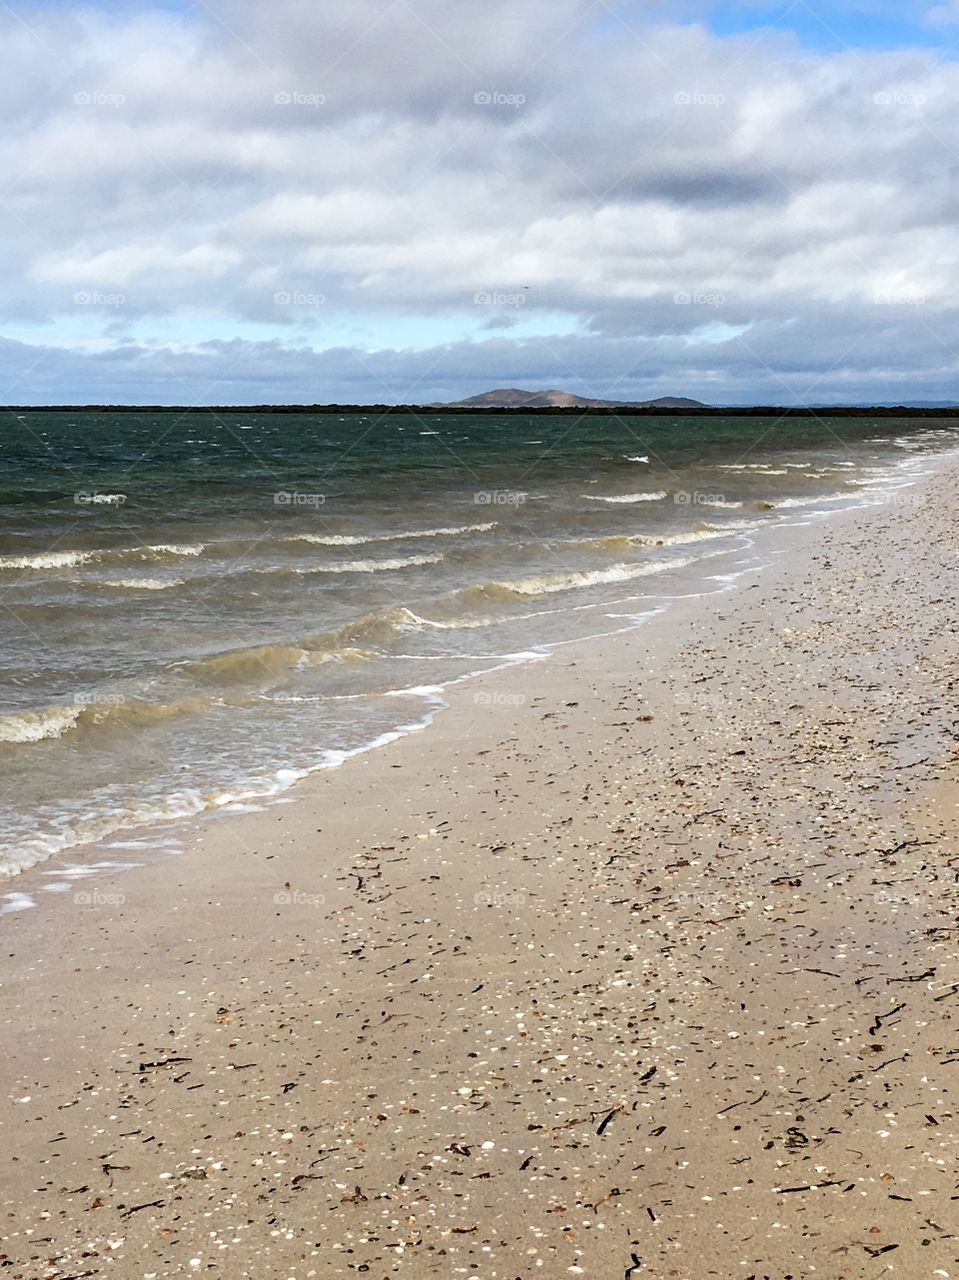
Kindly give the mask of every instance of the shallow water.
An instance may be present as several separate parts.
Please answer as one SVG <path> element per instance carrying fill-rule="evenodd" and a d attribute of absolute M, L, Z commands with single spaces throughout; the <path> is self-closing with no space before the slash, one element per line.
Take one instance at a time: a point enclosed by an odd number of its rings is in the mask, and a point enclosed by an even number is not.
<path fill-rule="evenodd" d="M 427 724 L 451 681 L 507 663 L 527 661 L 545 646 L 626 626 L 678 588 L 694 590 L 765 526 L 859 503 L 913 500 L 907 484 L 959 440 L 959 428 L 926 420 L 671 418 L 642 419 L 397 416 L 28 414 L 5 434 L 0 499 L 0 624 L 2 635 L 0 874 L 29 865 L 54 851 L 155 818 L 182 815 L 266 796 L 373 743 Z"/>

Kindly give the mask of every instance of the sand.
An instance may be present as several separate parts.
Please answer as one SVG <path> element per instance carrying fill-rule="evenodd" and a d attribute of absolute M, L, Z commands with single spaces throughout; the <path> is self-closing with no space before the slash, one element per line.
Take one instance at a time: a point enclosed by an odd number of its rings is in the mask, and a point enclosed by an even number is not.
<path fill-rule="evenodd" d="M 354 1277 L 684 1277 L 959 1277 L 956 1088 L 959 1048 L 956 648 L 959 462 L 948 460 L 934 477 L 883 505 L 764 536 L 771 566 L 710 597 L 686 600 L 643 627 L 460 687 L 433 727 L 300 785 L 291 803 L 187 826 L 186 852 L 85 878 L 86 907 L 65 893 L 1 921 L 0 1274 L 12 1277 Z M 20 878 L 26 893 L 59 868 L 56 860 Z"/>

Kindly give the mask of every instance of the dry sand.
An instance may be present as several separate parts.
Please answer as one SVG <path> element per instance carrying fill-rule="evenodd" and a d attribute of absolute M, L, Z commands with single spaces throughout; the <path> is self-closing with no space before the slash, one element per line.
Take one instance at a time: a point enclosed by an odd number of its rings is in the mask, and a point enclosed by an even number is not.
<path fill-rule="evenodd" d="M 771 567 L 708 599 L 689 600 L 644 627 L 460 689 L 435 727 L 302 785 L 291 804 L 190 826 L 185 855 L 85 880 L 93 906 L 46 894 L 42 908 L 2 919 L 0 1022 L 6 1051 L 0 1095 L 0 1275 L 12 1277 L 353 1277 L 625 1277 L 959 1277 L 957 836 L 956 603 L 958 464 L 951 460 L 908 499 L 769 536 Z M 28 892 L 52 864 L 21 879 Z"/>

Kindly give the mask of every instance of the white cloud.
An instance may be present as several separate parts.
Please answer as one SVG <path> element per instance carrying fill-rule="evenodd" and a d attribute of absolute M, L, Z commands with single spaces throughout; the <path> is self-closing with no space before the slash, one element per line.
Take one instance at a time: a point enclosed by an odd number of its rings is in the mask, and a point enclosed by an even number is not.
<path fill-rule="evenodd" d="M 179 315 L 203 361 L 177 355 L 178 378 L 197 379 L 235 348 L 203 345 L 252 325 L 276 329 L 277 342 L 243 347 L 244 398 L 296 398 L 279 372 L 309 365 L 333 378 L 338 360 L 308 351 L 328 331 L 367 330 L 381 346 L 384 320 L 395 319 L 395 358 L 379 353 L 376 377 L 357 398 L 403 398 L 419 367 L 409 352 L 419 321 L 448 316 L 450 344 L 429 356 L 453 394 L 527 372 L 552 384 L 577 376 L 604 393 L 654 345 L 641 392 L 661 376 L 692 395 L 703 382 L 766 397 L 785 381 L 829 375 L 836 387 L 859 385 L 863 347 L 872 354 L 868 377 L 887 379 L 952 378 L 953 300 L 959 293 L 952 131 L 959 98 L 959 67 L 928 52 L 811 54 L 785 40 L 719 39 L 702 27 L 660 24 L 636 33 L 597 18 L 587 0 L 448 4 L 448 0 L 358 0 L 337 8 L 294 0 L 218 0 L 206 16 L 79 16 L 38 10 L 27 33 L 10 14 L 0 17 L 0 102 L 8 127 L 0 137 L 1 315 L 21 335 L 43 323 L 54 342 L 86 323 L 90 340 L 108 332 L 149 340 L 151 320 Z M 41 366 L 82 382 L 136 365 L 146 400 L 165 376 L 146 348 L 121 348 L 101 366 L 43 352 Z M 475 310 L 472 299 L 481 290 L 523 294 L 523 335 L 541 316 L 546 346 L 508 336 L 515 314 Z M 567 318 L 562 346 L 574 363 L 547 368 L 558 316 Z M 278 291 L 323 299 L 322 307 L 276 306 Z M 115 301 L 76 312 L 78 292 Z M 475 341 L 492 323 L 505 337 Z M 361 349 L 347 360 L 362 375 Z"/>
<path fill-rule="evenodd" d="M 935 27 L 946 27 L 959 24 L 959 0 L 946 0 L 945 4 L 941 3 L 929 9 L 926 14 L 926 21 L 928 25 Z"/>

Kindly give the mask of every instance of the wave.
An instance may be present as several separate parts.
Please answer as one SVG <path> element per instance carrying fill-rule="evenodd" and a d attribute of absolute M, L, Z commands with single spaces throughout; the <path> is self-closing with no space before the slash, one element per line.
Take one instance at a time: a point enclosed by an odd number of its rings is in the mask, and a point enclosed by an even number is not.
<path fill-rule="evenodd" d="M 23 556 L 8 555 L 0 556 L 0 570 L 48 569 L 69 568 L 88 563 L 95 559 L 97 553 L 80 551 L 62 551 L 41 553 Z"/>
<path fill-rule="evenodd" d="M 0 570 L 49 569 L 72 568 L 85 565 L 140 560 L 191 557 L 198 557 L 206 548 L 206 544 L 158 544 L 133 547 L 39 552 L 27 555 L 0 555 Z"/>
<path fill-rule="evenodd" d="M 35 743 L 46 740 L 59 738 L 74 727 L 83 711 L 81 706 L 54 706 L 43 710 L 23 712 L 0 717 L 0 742 L 13 744 L 24 743 Z"/>
<path fill-rule="evenodd" d="M 298 534 L 282 540 L 287 543 L 304 542 L 317 545 L 332 546 L 358 546 L 367 544 L 444 536 L 456 536 L 471 532 L 487 532 L 496 527 L 496 521 L 478 524 L 423 530 L 417 530 L 384 534 L 346 535 Z"/>
<path fill-rule="evenodd" d="M 433 555 L 422 555 L 380 560 L 361 560 L 321 566 L 317 565 L 302 569 L 295 569 L 291 571 L 298 574 L 325 573 L 329 574 L 374 573 L 439 563 L 444 559 L 442 553 Z M 277 571 L 269 568 L 260 572 L 270 573 Z"/>
<path fill-rule="evenodd" d="M 101 580 L 95 584 L 114 589 L 155 591 L 173 588 L 183 585 L 184 579 L 179 578 L 166 580 L 143 578 L 131 578 L 127 579 Z"/>
<path fill-rule="evenodd" d="M 133 550 L 142 551 L 159 556 L 190 557 L 196 557 L 202 554 L 206 547 L 206 543 L 198 543 L 194 544 L 155 544 Z"/>
<path fill-rule="evenodd" d="M 604 569 L 564 572 L 508 581 L 491 581 L 461 590 L 458 595 L 465 600 L 508 600 L 518 597 L 534 597 L 599 585 L 629 581 L 634 579 L 684 567 L 692 563 L 693 559 L 678 559 L 666 562 L 651 562 L 640 564 L 617 564 Z"/>
<path fill-rule="evenodd" d="M 203 713 L 213 705 L 213 699 L 205 695 L 194 695 L 167 703 L 128 698 L 120 694 L 78 695 L 73 705 L 61 705 L 0 717 L 0 744 L 30 744 L 59 739 L 76 730 L 86 727 L 98 727 L 106 724 L 130 727 L 140 727 L 182 715 Z"/>
<path fill-rule="evenodd" d="M 754 527 L 751 523 L 738 521 L 723 525 L 710 524 L 704 521 L 698 523 L 694 528 L 684 531 L 626 535 L 612 535 L 581 539 L 563 539 L 557 545 L 618 552 L 632 548 L 682 545 L 720 538 L 742 527 Z"/>
<path fill-rule="evenodd" d="M 665 490 L 648 493 L 639 493 L 610 496 L 582 495 L 585 500 L 616 504 L 630 504 L 663 500 L 668 496 Z"/>
<path fill-rule="evenodd" d="M 634 456 L 624 455 L 624 460 L 633 463 L 644 464 L 648 464 L 651 459 L 647 456 Z"/>
<path fill-rule="evenodd" d="M 187 789 L 86 816 L 68 825 L 58 824 L 54 830 L 24 839 L 0 849 L 0 877 L 12 876 L 61 851 L 127 830 L 190 817 L 209 811 L 228 811 L 231 807 L 251 801 L 263 801 L 278 795 L 311 774 L 338 767 L 350 759 L 380 748 L 428 727 L 433 721 L 442 700 L 441 692 L 426 689 L 401 691 L 405 694 L 419 694 L 427 699 L 429 707 L 420 719 L 400 724 L 355 747 L 324 750 L 318 761 L 307 767 L 275 769 L 272 774 L 244 783 L 235 783 L 230 790 Z"/>
<path fill-rule="evenodd" d="M 425 618 L 406 608 L 397 611 L 403 615 L 403 620 L 397 624 L 399 630 L 411 631 L 430 630 L 450 631 L 457 630 L 480 629 L 495 625 L 499 619 L 483 617 L 472 619 L 465 618 L 453 621 L 438 621 Z"/>
<path fill-rule="evenodd" d="M 819 503 L 829 503 L 848 500 L 856 496 L 848 493 L 837 493 L 839 494 L 784 498 L 775 500 L 763 500 L 758 503 L 759 508 L 767 510 L 774 509 L 798 508 L 815 505 Z"/>

